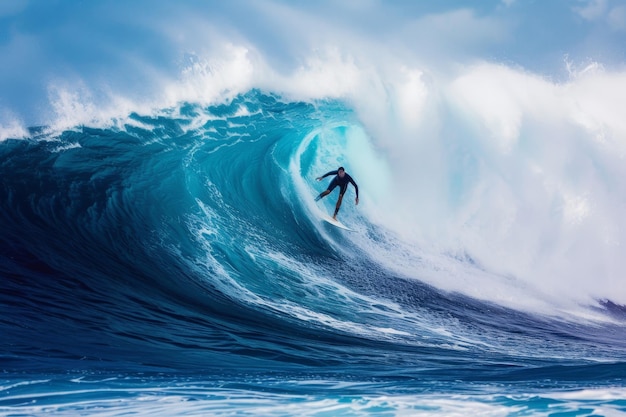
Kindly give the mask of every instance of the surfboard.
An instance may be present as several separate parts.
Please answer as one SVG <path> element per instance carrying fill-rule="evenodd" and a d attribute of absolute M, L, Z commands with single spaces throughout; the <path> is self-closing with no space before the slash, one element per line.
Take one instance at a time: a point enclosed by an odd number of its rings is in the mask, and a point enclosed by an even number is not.
<path fill-rule="evenodd" d="M 334 219 L 330 216 L 326 214 L 322 214 L 321 216 L 322 220 L 336 227 L 349 231 L 354 231 L 339 221 Z"/>

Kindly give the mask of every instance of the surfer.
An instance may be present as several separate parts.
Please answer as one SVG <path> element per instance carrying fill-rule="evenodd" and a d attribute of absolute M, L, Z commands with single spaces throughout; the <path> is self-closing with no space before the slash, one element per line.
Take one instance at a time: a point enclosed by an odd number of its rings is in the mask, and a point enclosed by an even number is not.
<path fill-rule="evenodd" d="M 320 181 L 327 176 L 336 175 L 331 181 L 327 189 L 318 195 L 314 201 L 318 201 L 322 198 L 331 193 L 335 187 L 340 186 L 340 193 L 336 205 L 335 211 L 333 216 L 333 220 L 337 221 L 337 215 L 341 206 L 343 197 L 350 182 L 354 187 L 356 192 L 356 198 L 355 203 L 357 206 L 359 202 L 358 191 L 358 186 L 352 177 L 346 173 L 344 167 L 340 167 L 335 171 L 331 171 L 318 178 L 315 180 Z"/>

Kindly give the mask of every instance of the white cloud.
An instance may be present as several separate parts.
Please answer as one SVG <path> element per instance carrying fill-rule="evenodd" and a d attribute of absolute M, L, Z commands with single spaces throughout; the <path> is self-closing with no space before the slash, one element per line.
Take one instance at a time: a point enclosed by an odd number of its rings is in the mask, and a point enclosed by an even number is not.
<path fill-rule="evenodd" d="M 593 22 L 604 25 L 605 23 L 612 31 L 626 31 L 626 5 L 623 4 L 613 7 L 610 0 L 584 0 L 584 5 L 572 8 L 575 12 L 584 19 Z"/>
<path fill-rule="evenodd" d="M 610 27 L 615 30 L 620 31 L 626 31 L 626 5 L 622 5 L 614 8 L 610 11 L 607 17 Z"/>
<path fill-rule="evenodd" d="M 582 17 L 587 20 L 596 20 L 600 19 L 605 15 L 607 8 L 607 0 L 586 0 L 580 2 L 585 4 L 579 7 L 574 7 L 574 11 Z"/>
<path fill-rule="evenodd" d="M 453 56 L 455 60 L 460 61 L 469 56 L 480 55 L 482 50 L 487 49 L 496 44 L 503 43 L 509 40 L 511 28 L 506 21 L 490 16 L 478 16 L 473 9 L 458 9 L 442 13 L 425 15 L 414 20 L 407 25 L 401 37 L 404 41 L 411 40 L 410 49 L 415 53 L 428 58 L 441 57 L 447 61 Z"/>

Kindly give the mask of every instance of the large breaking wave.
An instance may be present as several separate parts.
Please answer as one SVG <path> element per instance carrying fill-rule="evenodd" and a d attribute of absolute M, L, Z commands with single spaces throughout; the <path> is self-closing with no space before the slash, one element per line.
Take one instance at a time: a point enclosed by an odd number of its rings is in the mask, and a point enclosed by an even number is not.
<path fill-rule="evenodd" d="M 198 64 L 156 104 L 115 101 L 95 105 L 80 94 L 58 89 L 55 101 L 60 116 L 44 127 L 6 129 L 0 148 L 2 194 L 1 221 L 2 325 L 5 369 L 50 374 L 71 368 L 129 373 L 170 372 L 225 374 L 250 375 L 280 375 L 279 381 L 313 378 L 368 381 L 366 391 L 397 394 L 428 386 L 427 381 L 437 380 L 443 392 L 464 390 L 463 383 L 511 382 L 533 390 L 547 373 L 555 390 L 565 379 L 574 387 L 621 377 L 624 346 L 621 334 L 626 294 L 619 280 L 626 266 L 619 250 L 624 229 L 623 142 L 624 126 L 612 106 L 624 87 L 623 76 L 592 68 L 561 84 L 499 65 L 477 65 L 450 79 L 402 67 L 392 79 L 361 70 L 341 56 L 303 71 L 287 83 L 259 81 L 245 53 L 239 53 L 221 70 L 242 75 L 238 83 L 222 82 L 223 71 Z M 362 200 L 357 207 L 350 188 L 339 215 L 356 231 L 348 234 L 319 221 L 318 213 L 333 207 L 335 194 L 316 205 L 312 198 L 326 186 L 314 178 L 341 165 L 358 181 Z M 212 86 L 210 92 L 191 87 Z"/>

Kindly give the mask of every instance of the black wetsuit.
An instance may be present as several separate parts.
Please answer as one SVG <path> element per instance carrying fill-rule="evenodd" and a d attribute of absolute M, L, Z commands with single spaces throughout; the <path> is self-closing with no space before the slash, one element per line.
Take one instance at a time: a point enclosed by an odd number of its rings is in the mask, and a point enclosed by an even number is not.
<path fill-rule="evenodd" d="M 334 179 L 330 183 L 327 189 L 328 191 L 332 191 L 335 187 L 340 186 L 340 195 L 343 195 L 347 189 L 348 184 L 350 183 L 354 186 L 356 193 L 356 198 L 358 198 L 359 190 L 358 192 L 358 187 L 356 183 L 350 175 L 346 172 L 342 179 L 337 175 L 339 171 L 335 170 L 336 171 L 331 171 L 323 175 L 321 178 L 324 178 L 328 176 L 335 175 Z"/>

